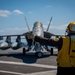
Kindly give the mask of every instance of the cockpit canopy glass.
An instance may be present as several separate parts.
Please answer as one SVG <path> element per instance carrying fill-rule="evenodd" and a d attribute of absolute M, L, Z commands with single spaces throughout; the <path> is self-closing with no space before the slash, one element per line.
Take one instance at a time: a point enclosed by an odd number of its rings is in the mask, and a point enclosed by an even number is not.
<path fill-rule="evenodd" d="M 40 22 L 35 22 L 34 25 L 34 27 L 42 27 L 42 23 Z"/>

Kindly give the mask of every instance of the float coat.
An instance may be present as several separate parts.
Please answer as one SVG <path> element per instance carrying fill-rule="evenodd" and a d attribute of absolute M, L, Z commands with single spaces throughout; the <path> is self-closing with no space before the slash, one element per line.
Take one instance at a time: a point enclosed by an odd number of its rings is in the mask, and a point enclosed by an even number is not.
<path fill-rule="evenodd" d="M 69 37 L 63 36 L 65 37 L 62 37 L 63 41 L 63 44 L 61 50 L 58 51 L 57 64 L 58 66 L 63 67 L 73 67 L 71 66 L 75 67 L 75 38 L 72 38 L 71 36 L 71 41 Z"/>

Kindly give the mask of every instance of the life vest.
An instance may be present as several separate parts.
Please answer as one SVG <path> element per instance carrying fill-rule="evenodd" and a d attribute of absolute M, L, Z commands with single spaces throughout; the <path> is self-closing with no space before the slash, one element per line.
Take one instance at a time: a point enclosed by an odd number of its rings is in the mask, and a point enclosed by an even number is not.
<path fill-rule="evenodd" d="M 63 67 L 75 67 L 75 37 L 71 36 L 73 37 L 69 37 L 66 36 L 62 37 L 63 41 L 63 44 L 61 50 L 58 51 L 57 64 L 58 66 Z"/>

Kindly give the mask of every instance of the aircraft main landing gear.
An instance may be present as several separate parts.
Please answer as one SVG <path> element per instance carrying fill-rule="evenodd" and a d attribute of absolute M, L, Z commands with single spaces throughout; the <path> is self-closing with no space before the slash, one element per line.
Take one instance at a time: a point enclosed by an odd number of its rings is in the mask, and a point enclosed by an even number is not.
<path fill-rule="evenodd" d="M 53 55 L 53 48 L 51 48 L 51 55 Z"/>
<path fill-rule="evenodd" d="M 24 47 L 23 49 L 23 55 L 27 54 L 26 53 L 26 49 Z"/>
<path fill-rule="evenodd" d="M 53 48 L 47 49 L 48 53 L 49 51 L 52 56 L 53 54 Z"/>

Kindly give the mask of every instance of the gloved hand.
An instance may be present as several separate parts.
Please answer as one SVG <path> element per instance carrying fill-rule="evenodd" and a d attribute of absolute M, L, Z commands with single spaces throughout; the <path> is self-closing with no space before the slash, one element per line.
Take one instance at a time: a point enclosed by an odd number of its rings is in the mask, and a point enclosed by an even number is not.
<path fill-rule="evenodd" d="M 35 37 L 36 36 L 31 33 L 29 31 L 27 34 L 26 32 L 26 36 L 29 40 L 30 39 L 34 40 Z"/>

